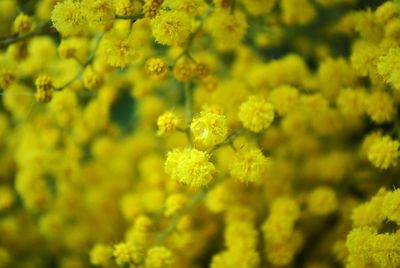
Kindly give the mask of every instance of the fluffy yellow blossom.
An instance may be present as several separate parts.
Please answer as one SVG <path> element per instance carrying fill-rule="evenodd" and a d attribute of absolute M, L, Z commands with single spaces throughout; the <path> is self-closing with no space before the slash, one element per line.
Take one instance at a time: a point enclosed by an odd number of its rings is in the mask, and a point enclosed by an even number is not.
<path fill-rule="evenodd" d="M 113 255 L 113 249 L 109 246 L 101 244 L 96 244 L 92 249 L 90 253 L 90 260 L 91 264 L 96 265 L 106 266 L 110 261 Z"/>
<path fill-rule="evenodd" d="M 400 212 L 398 208 L 399 208 L 400 204 L 400 189 L 395 190 L 387 193 L 383 200 L 382 207 L 382 214 L 385 216 L 390 220 L 396 222 L 399 226 L 400 222 Z"/>
<path fill-rule="evenodd" d="M 238 11 L 232 14 L 228 11 L 222 9 L 214 11 L 211 15 L 207 20 L 207 28 L 210 32 L 212 36 L 216 41 L 222 48 L 235 48 L 241 42 L 243 38 L 246 33 L 247 27 L 247 23 L 246 16 L 242 13 Z"/>
<path fill-rule="evenodd" d="M 375 122 L 379 124 L 392 121 L 395 112 L 394 107 L 393 99 L 388 93 L 382 92 L 376 92 L 366 96 L 364 106 L 365 104 L 365 109 L 370 118 Z"/>
<path fill-rule="evenodd" d="M 156 41 L 157 42 L 163 45 L 172 45 L 181 44 L 186 41 L 189 36 L 191 32 L 191 22 L 190 18 L 186 13 L 179 11 L 161 11 L 152 21 L 152 33 Z"/>
<path fill-rule="evenodd" d="M 377 66 L 378 73 L 382 76 L 386 83 L 390 84 L 394 89 L 399 90 L 400 90 L 400 73 L 399 69 L 400 65 L 399 66 L 400 52 L 400 48 L 396 47 L 397 48 L 392 48 L 384 55 L 380 57 Z"/>
<path fill-rule="evenodd" d="M 232 177 L 242 182 L 247 182 L 255 183 L 260 182 L 266 170 L 268 162 L 267 158 L 265 157 L 260 149 L 256 148 L 243 148 L 235 154 L 235 158 L 231 164 L 230 171 Z"/>
<path fill-rule="evenodd" d="M 150 58 L 146 63 L 146 68 L 148 72 L 153 76 L 151 77 L 160 78 L 164 78 L 168 72 L 168 68 L 169 70 L 167 63 L 163 60 L 159 58 Z"/>
<path fill-rule="evenodd" d="M 157 120 L 158 132 L 159 135 L 169 134 L 175 132 L 180 123 L 180 119 L 176 113 L 169 111 L 168 111 L 159 116 Z"/>
<path fill-rule="evenodd" d="M 205 110 L 207 111 L 201 111 L 199 115 L 194 118 L 190 126 L 190 130 L 193 136 L 194 141 L 202 146 L 209 147 L 215 145 L 224 141 L 228 133 L 227 121 L 225 115 L 218 113 Z"/>
<path fill-rule="evenodd" d="M 371 163 L 376 167 L 380 169 L 387 169 L 397 165 L 398 158 L 400 154 L 399 149 L 400 143 L 396 140 L 392 140 L 388 135 L 383 137 L 375 140 L 371 145 L 368 151 L 368 158 Z"/>
<path fill-rule="evenodd" d="M 86 68 L 83 74 L 83 81 L 85 88 L 90 89 L 95 89 L 100 87 L 103 81 L 101 75 L 93 70 L 92 68 Z"/>
<path fill-rule="evenodd" d="M 320 215 L 325 215 L 329 214 L 333 212 L 337 209 L 338 205 L 338 201 L 335 193 L 332 188 L 324 187 L 318 187 L 308 194 L 307 198 L 307 202 L 308 208 L 313 214 Z"/>
<path fill-rule="evenodd" d="M 131 34 L 127 35 L 123 33 L 119 32 L 108 32 L 104 37 L 101 43 L 100 51 L 108 64 L 114 67 L 124 67 L 132 63 L 138 58 L 138 52 L 132 41 L 134 37 Z"/>
<path fill-rule="evenodd" d="M 238 116 L 244 127 L 254 132 L 260 132 L 265 129 L 269 127 L 274 119 L 274 108 L 272 104 L 268 102 L 260 96 L 250 96 L 247 101 L 241 104 L 239 111 Z"/>
<path fill-rule="evenodd" d="M 173 71 L 174 76 L 176 80 L 186 83 L 190 81 L 195 74 L 196 69 L 194 64 L 190 59 L 186 58 L 180 58 L 175 64 Z"/>
<path fill-rule="evenodd" d="M 53 87 L 51 78 L 49 76 L 45 75 L 42 75 L 38 76 L 35 82 L 36 88 L 36 93 L 35 97 L 38 102 L 43 102 L 45 103 L 51 101 L 52 97 L 52 91 Z"/>
<path fill-rule="evenodd" d="M 113 255 L 118 266 L 119 265 L 123 265 L 128 264 L 133 262 L 138 263 L 142 261 L 144 257 L 143 251 L 142 247 L 136 244 L 122 242 L 115 245 L 114 244 Z"/>
<path fill-rule="evenodd" d="M 196 149 L 182 149 L 178 148 L 168 152 L 167 157 L 165 164 L 165 171 L 172 179 L 188 185 L 192 187 L 199 187 L 207 185 L 212 179 L 215 168 L 213 164 L 209 161 L 209 157 L 206 152 L 203 152 Z"/>
<path fill-rule="evenodd" d="M 171 251 L 165 247 L 161 246 L 156 246 L 149 249 L 145 260 L 145 264 L 147 268 L 169 268 L 173 267 L 175 260 L 173 255 Z"/>
<path fill-rule="evenodd" d="M 339 95 L 337 99 L 337 104 L 340 110 L 344 115 L 357 116 L 361 115 L 364 112 L 365 108 L 365 101 L 366 93 L 361 89 L 346 88 L 346 89 L 341 90 Z"/>
<path fill-rule="evenodd" d="M 159 12 L 160 8 L 162 5 L 164 1 L 165 0 L 146 0 L 143 6 L 143 10 L 144 16 L 150 18 L 154 18 Z"/>
<path fill-rule="evenodd" d="M 51 17 L 54 27 L 64 36 L 68 36 L 77 35 L 83 32 L 86 24 L 86 19 L 81 3 L 77 1 L 69 0 L 57 3 L 52 12 Z"/>
<path fill-rule="evenodd" d="M 354 226 L 358 227 L 365 226 L 371 226 L 377 228 L 380 226 L 385 217 L 382 212 L 382 206 L 385 196 L 387 192 L 384 188 L 381 188 L 375 196 L 371 198 L 371 200 L 360 205 L 353 209 L 351 218 Z"/>
<path fill-rule="evenodd" d="M 289 86 L 281 86 L 277 88 L 276 88 L 272 91 L 271 92 L 268 98 L 268 100 L 272 103 L 276 110 L 277 114 L 281 115 L 285 115 L 293 109 L 297 102 L 299 98 L 299 93 L 297 89 L 293 87 Z"/>
<path fill-rule="evenodd" d="M 83 0 L 82 4 L 84 9 L 85 14 L 87 18 L 88 23 L 93 29 L 105 31 L 109 30 L 113 25 L 115 18 L 115 9 L 114 4 L 113 6 L 114 1 L 102 0 Z"/>
<path fill-rule="evenodd" d="M 32 24 L 33 24 L 31 17 L 27 16 L 26 14 L 20 13 L 16 18 L 14 22 L 14 29 L 19 33 L 25 33 L 29 32 L 32 28 Z"/>

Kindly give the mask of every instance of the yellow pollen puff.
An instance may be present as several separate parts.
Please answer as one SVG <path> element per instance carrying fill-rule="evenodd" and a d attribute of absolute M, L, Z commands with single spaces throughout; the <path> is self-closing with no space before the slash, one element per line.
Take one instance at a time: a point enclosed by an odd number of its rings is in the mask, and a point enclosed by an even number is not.
<path fill-rule="evenodd" d="M 243 38 L 246 33 L 247 27 L 247 22 L 246 17 L 243 13 L 238 11 L 233 14 L 230 13 L 229 10 L 219 9 L 215 11 L 207 18 L 206 27 L 219 46 L 224 49 L 232 49 L 239 45 Z"/>
<path fill-rule="evenodd" d="M 396 222 L 398 226 L 399 224 L 400 226 L 400 213 L 399 209 L 400 205 L 400 189 L 395 190 L 387 193 L 383 200 L 382 207 L 382 214 L 390 220 Z"/>
<path fill-rule="evenodd" d="M 138 263 L 142 261 L 144 256 L 143 248 L 137 244 L 121 242 L 121 243 L 114 245 L 113 254 L 114 257 L 117 265 L 125 265 L 133 262 Z"/>
<path fill-rule="evenodd" d="M 16 17 L 16 18 L 14 22 L 14 29 L 19 33 L 25 33 L 29 32 L 32 28 L 32 24 L 33 24 L 31 17 L 28 16 L 22 13 Z"/>
<path fill-rule="evenodd" d="M 172 179 L 185 184 L 189 185 L 191 187 L 199 187 L 207 185 L 212 179 L 215 171 L 214 165 L 209 161 L 209 157 L 207 153 L 196 149 L 183 148 L 178 148 L 168 152 L 167 157 L 165 164 L 165 171 Z"/>
<path fill-rule="evenodd" d="M 280 115 L 285 115 L 292 110 L 299 98 L 299 93 L 297 89 L 291 86 L 284 85 L 274 89 L 270 94 L 268 99 L 272 103 L 275 108 L 277 113 Z"/>
<path fill-rule="evenodd" d="M 335 193 L 331 188 L 325 187 L 319 187 L 310 192 L 307 198 L 307 202 L 308 208 L 310 212 L 316 215 L 327 215 L 333 212 L 337 209 L 338 205 L 338 201 Z"/>
<path fill-rule="evenodd" d="M 86 68 L 83 74 L 83 81 L 85 88 L 90 89 L 95 89 L 100 87 L 103 81 L 101 75 L 97 73 L 91 68 Z"/>
<path fill-rule="evenodd" d="M 274 119 L 274 109 L 273 105 L 260 96 L 250 96 L 247 101 L 241 104 L 238 115 L 239 119 L 243 124 L 244 127 L 254 132 L 260 132 L 266 129 L 270 126 Z"/>
<path fill-rule="evenodd" d="M 143 10 L 144 16 L 150 18 L 154 18 L 158 13 L 164 1 L 165 0 L 146 0 L 143 6 Z"/>
<path fill-rule="evenodd" d="M 400 65 L 400 47 L 395 47 L 397 48 L 392 48 L 388 50 L 387 54 L 380 57 L 377 64 L 377 69 L 378 73 L 382 76 L 385 82 L 391 85 L 394 89 L 399 90 L 400 90 L 400 69 L 399 71 Z"/>
<path fill-rule="evenodd" d="M 186 41 L 189 36 L 191 32 L 191 25 L 192 25 L 190 17 L 186 13 L 179 11 L 161 11 L 152 21 L 152 33 L 154 37 L 156 42 L 163 45 L 174 45 L 181 44 Z"/>
<path fill-rule="evenodd" d="M 146 63 L 146 68 L 149 73 L 155 78 L 161 78 L 165 77 L 168 72 L 168 68 L 169 70 L 167 63 L 163 60 L 159 58 L 150 58 Z"/>
<path fill-rule="evenodd" d="M 175 132 L 179 125 L 181 120 L 179 118 L 174 112 L 168 111 L 159 116 L 157 120 L 158 131 L 158 135 L 170 134 Z"/>
<path fill-rule="evenodd" d="M 171 251 L 165 247 L 163 246 L 154 246 L 148 250 L 145 262 L 145 267 L 148 268 L 170 268 L 174 267 L 174 264 L 175 260 L 173 255 Z"/>
<path fill-rule="evenodd" d="M 260 182 L 262 177 L 265 173 L 267 167 L 268 161 L 266 157 L 265 157 L 260 149 L 256 148 L 243 148 L 235 154 L 235 157 L 231 165 L 230 169 L 230 173 L 232 177 L 242 182 L 247 182 L 256 183 Z"/>
<path fill-rule="evenodd" d="M 114 67 L 124 67 L 132 63 L 138 58 L 138 52 L 133 43 L 133 38 L 134 38 L 132 34 L 127 35 L 123 33 L 115 31 L 112 31 L 105 34 L 100 46 L 100 51 L 108 64 Z"/>
<path fill-rule="evenodd" d="M 52 97 L 52 87 L 53 89 L 52 81 L 50 77 L 46 75 L 39 75 L 35 82 L 36 88 L 36 92 L 35 97 L 38 102 L 42 102 L 45 103 L 51 101 Z"/>
<path fill-rule="evenodd" d="M 84 9 L 85 15 L 86 15 L 88 24 L 94 29 L 97 30 L 107 31 L 111 29 L 115 20 L 115 12 L 114 1 L 104 0 L 83 0 L 82 4 Z"/>
<path fill-rule="evenodd" d="M 364 102 L 366 112 L 373 121 L 379 124 L 391 122 L 395 113 L 394 103 L 393 101 L 393 97 L 387 93 L 383 92 L 376 92 L 369 95 L 367 95 L 365 99 L 365 104 Z"/>
<path fill-rule="evenodd" d="M 175 79 L 181 82 L 185 83 L 190 81 L 195 74 L 196 69 L 195 65 L 190 59 L 186 58 L 181 58 L 176 62 L 174 67 L 173 72 Z"/>
<path fill-rule="evenodd" d="M 385 137 L 375 139 L 375 140 L 371 145 L 368 151 L 368 158 L 371 163 L 377 168 L 382 169 L 387 169 L 397 165 L 398 158 L 400 154 L 399 149 L 400 144 L 397 140 L 393 140 L 388 136 L 383 136 Z"/>
<path fill-rule="evenodd" d="M 228 132 L 227 121 L 225 115 L 224 115 L 210 111 L 202 111 L 199 115 L 194 118 L 190 126 L 191 133 L 193 134 L 194 141 L 201 146 L 209 147 L 215 145 L 224 141 L 227 136 Z"/>
<path fill-rule="evenodd" d="M 54 26 L 61 35 L 65 37 L 75 35 L 82 33 L 86 24 L 86 20 L 82 6 L 80 2 L 71 0 L 67 0 L 62 2 L 58 2 L 55 6 L 52 12 L 51 17 Z"/>
<path fill-rule="evenodd" d="M 90 263 L 94 265 L 102 266 L 106 266 L 110 261 L 113 255 L 113 251 L 112 247 L 106 245 L 100 244 L 96 244 L 92 249 L 90 252 Z"/>

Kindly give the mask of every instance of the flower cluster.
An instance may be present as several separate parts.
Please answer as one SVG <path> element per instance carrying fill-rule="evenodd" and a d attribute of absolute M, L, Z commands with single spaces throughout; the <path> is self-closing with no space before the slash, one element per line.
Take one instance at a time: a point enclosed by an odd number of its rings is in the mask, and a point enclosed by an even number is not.
<path fill-rule="evenodd" d="M 219 268 L 298 267 L 400 267 L 400 164 L 400 119 L 400 0 L 34 0 L 30 1 L 0 0 L 0 267 L 126 267 L 143 268 L 204 267 Z"/>

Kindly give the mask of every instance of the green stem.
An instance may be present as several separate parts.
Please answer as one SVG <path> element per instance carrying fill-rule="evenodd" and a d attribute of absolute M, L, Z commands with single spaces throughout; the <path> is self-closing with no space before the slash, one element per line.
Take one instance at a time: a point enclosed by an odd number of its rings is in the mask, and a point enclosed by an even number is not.
<path fill-rule="evenodd" d="M 5 48 L 14 43 L 16 43 L 30 38 L 36 35 L 44 34 L 45 33 L 44 29 L 50 28 L 51 24 L 51 20 L 47 20 L 39 23 L 35 28 L 35 29 L 28 33 L 24 34 L 14 34 L 10 36 L 3 38 L 0 42 L 0 49 Z"/>

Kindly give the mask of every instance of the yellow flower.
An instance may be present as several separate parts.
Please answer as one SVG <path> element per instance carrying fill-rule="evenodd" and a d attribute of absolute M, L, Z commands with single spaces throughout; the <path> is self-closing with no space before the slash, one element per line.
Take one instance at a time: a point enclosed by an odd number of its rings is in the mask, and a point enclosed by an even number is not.
<path fill-rule="evenodd" d="M 194 141 L 198 143 L 202 146 L 209 147 L 215 145 L 224 141 L 228 133 L 227 122 L 226 117 L 223 115 L 215 112 L 209 111 L 202 111 L 199 115 L 194 118 L 190 126 L 191 133 L 193 134 Z"/>
<path fill-rule="evenodd" d="M 155 39 L 155 41 L 163 45 L 171 45 L 182 44 L 189 36 L 191 32 L 191 20 L 189 16 L 185 13 L 180 11 L 161 11 L 152 21 L 152 33 Z"/>
<path fill-rule="evenodd" d="M 266 101 L 262 97 L 258 96 L 250 96 L 247 101 L 240 106 L 238 116 L 244 127 L 254 132 L 260 132 L 265 129 L 269 127 L 274 119 L 274 108 L 272 104 Z"/>
<path fill-rule="evenodd" d="M 396 140 L 392 140 L 388 135 L 383 137 L 375 140 L 371 145 L 368 151 L 368 158 L 371 163 L 376 167 L 380 169 L 387 169 L 397 165 L 397 161 L 400 154 L 399 149 L 400 143 Z"/>
<path fill-rule="evenodd" d="M 26 33 L 30 31 L 32 27 L 32 21 L 31 17 L 28 16 L 22 13 L 18 15 L 14 22 L 14 29 L 19 33 Z"/>
<path fill-rule="evenodd" d="M 158 135 L 170 134 L 171 133 L 175 132 L 181 121 L 177 115 L 173 112 L 168 111 L 159 116 L 157 120 L 158 131 Z"/>
<path fill-rule="evenodd" d="M 96 265 L 100 265 L 104 266 L 108 264 L 112 257 L 113 253 L 113 251 L 111 247 L 106 245 L 100 244 L 96 244 L 92 249 L 90 253 L 90 260 L 91 264 Z"/>
<path fill-rule="evenodd" d="M 67 0 L 62 2 L 58 2 L 52 11 L 51 18 L 54 26 L 61 35 L 66 36 L 78 35 L 78 34 L 82 33 L 86 24 L 86 19 L 80 2 L 71 0 Z"/>
<path fill-rule="evenodd" d="M 130 34 L 126 35 L 123 33 L 115 31 L 111 31 L 106 34 L 102 40 L 100 49 L 102 54 L 106 61 L 110 66 L 117 67 L 124 67 L 132 63 L 138 58 L 138 52 L 134 45 L 132 41 L 134 37 Z"/>
<path fill-rule="evenodd" d="M 335 193 L 331 188 L 325 187 L 319 187 L 315 189 L 310 193 L 309 194 L 307 198 L 308 209 L 314 214 L 319 215 L 327 215 L 333 212 L 337 209 L 338 205 L 338 201 Z"/>
<path fill-rule="evenodd" d="M 234 162 L 231 164 L 230 171 L 232 177 L 242 182 L 259 182 L 264 174 L 267 166 L 267 158 L 263 154 L 260 149 L 256 148 L 249 148 L 245 147 L 247 148 L 243 148 L 235 154 Z"/>
<path fill-rule="evenodd" d="M 166 173 L 170 175 L 172 179 L 188 185 L 191 187 L 198 187 L 206 185 L 212 180 L 213 174 L 215 172 L 215 168 L 213 164 L 208 160 L 209 156 L 204 152 L 200 151 L 196 149 L 190 149 L 188 148 L 184 149 L 178 148 L 168 152 L 167 157 L 165 164 L 165 169 Z"/>
<path fill-rule="evenodd" d="M 174 257 L 171 251 L 165 247 L 163 246 L 154 246 L 148 250 L 146 258 L 145 263 L 146 268 L 169 268 L 173 267 L 174 263 Z"/>

